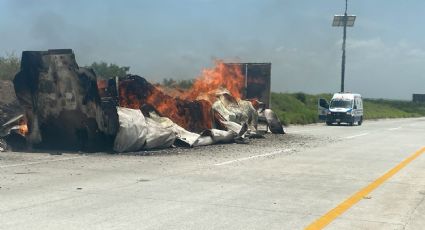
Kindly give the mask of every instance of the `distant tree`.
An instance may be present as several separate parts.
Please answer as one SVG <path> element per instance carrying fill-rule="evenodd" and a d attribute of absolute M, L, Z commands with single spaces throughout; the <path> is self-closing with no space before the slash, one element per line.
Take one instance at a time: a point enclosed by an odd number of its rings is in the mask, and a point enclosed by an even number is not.
<path fill-rule="evenodd" d="M 119 66 L 115 64 L 111 63 L 109 64 L 105 62 L 95 62 L 88 66 L 87 67 L 87 68 L 91 68 L 95 71 L 96 75 L 100 78 L 107 79 L 112 78 L 117 76 L 120 77 L 127 75 L 129 70 L 130 70 L 130 67 L 126 66 Z"/>
<path fill-rule="evenodd" d="M 0 57 L 0 80 L 12 80 L 20 68 L 20 58 L 13 53 L 9 53 L 4 57 Z"/>
<path fill-rule="evenodd" d="M 188 89 L 192 87 L 194 82 L 194 80 L 192 79 L 188 80 L 182 80 L 178 81 L 178 87 L 182 89 Z"/>
<path fill-rule="evenodd" d="M 174 87 L 176 83 L 176 81 L 174 79 L 170 78 L 169 79 L 165 78 L 164 78 L 161 85 L 165 86 L 166 87 Z"/>
<path fill-rule="evenodd" d="M 167 79 L 168 78 L 163 79 L 161 86 L 162 85 L 166 87 L 172 88 L 187 89 L 188 89 L 192 87 L 194 81 L 193 79 L 185 80 L 175 80 L 171 78 Z"/>

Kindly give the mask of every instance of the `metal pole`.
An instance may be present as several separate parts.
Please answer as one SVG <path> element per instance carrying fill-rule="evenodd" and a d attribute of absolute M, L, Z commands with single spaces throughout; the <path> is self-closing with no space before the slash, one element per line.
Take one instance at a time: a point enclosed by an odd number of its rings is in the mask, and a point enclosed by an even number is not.
<path fill-rule="evenodd" d="M 347 7 L 348 3 L 347 2 L 349 0 L 346 0 L 346 5 L 345 9 L 344 18 L 343 38 L 342 51 L 343 51 L 342 56 L 341 73 L 341 92 L 344 92 L 345 70 L 345 66 L 346 52 L 345 48 L 346 44 L 346 35 L 347 17 Z"/>
<path fill-rule="evenodd" d="M 247 98 L 247 94 L 248 78 L 248 64 L 245 64 L 245 86 L 244 95 L 245 93 L 244 97 Z"/>

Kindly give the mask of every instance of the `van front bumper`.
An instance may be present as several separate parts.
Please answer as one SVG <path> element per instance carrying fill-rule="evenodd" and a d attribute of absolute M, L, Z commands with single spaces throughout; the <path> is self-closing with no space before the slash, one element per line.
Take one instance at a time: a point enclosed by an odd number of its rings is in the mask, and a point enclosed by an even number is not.
<path fill-rule="evenodd" d="M 334 123 L 336 122 L 341 123 L 339 122 L 348 123 L 353 123 L 354 121 L 354 116 L 350 115 L 352 114 L 348 114 L 345 112 L 332 112 L 329 114 L 327 114 L 326 118 L 326 122 L 329 123 Z"/>

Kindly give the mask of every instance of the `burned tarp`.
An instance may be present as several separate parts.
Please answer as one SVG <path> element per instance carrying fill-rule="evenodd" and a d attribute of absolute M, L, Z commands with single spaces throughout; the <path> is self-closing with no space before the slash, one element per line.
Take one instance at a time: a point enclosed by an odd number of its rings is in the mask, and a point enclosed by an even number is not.
<path fill-rule="evenodd" d="M 14 83 L 16 95 L 20 103 L 24 108 L 26 117 L 28 121 L 28 141 L 36 147 L 47 148 L 94 151 L 111 148 L 118 126 L 118 121 L 115 108 L 103 108 L 97 89 L 96 74 L 91 70 L 82 68 L 77 65 L 73 51 L 68 49 L 66 50 L 28 51 L 22 52 L 21 71 L 15 76 Z"/>
<path fill-rule="evenodd" d="M 258 129 L 264 130 L 267 132 L 269 129 L 272 133 L 277 134 L 285 134 L 285 130 L 283 125 L 278 117 L 274 112 L 274 111 L 270 109 L 266 109 L 266 104 L 255 99 L 254 98 L 251 102 L 253 106 L 257 111 L 258 115 Z"/>
<path fill-rule="evenodd" d="M 235 129 L 224 130 L 214 129 L 207 129 L 199 134 L 187 131 L 183 128 L 172 121 L 168 118 L 160 116 L 157 111 L 147 109 L 144 106 L 143 110 L 147 120 L 151 120 L 155 122 L 165 129 L 170 130 L 176 134 L 176 139 L 175 146 L 192 147 L 201 146 L 214 144 L 219 143 L 230 143 L 239 141 L 244 142 L 245 136 L 247 129 L 245 126 L 235 127 Z"/>
<path fill-rule="evenodd" d="M 263 113 L 259 113 L 262 115 L 266 118 L 268 126 L 270 131 L 275 134 L 285 134 L 285 131 L 283 126 L 281 122 L 275 113 L 270 109 L 265 109 Z"/>
<path fill-rule="evenodd" d="M 249 130 L 255 135 L 257 125 L 258 115 L 256 110 L 252 105 L 250 101 L 238 100 L 232 96 L 228 90 L 224 89 L 218 89 L 216 93 L 216 100 L 212 106 L 213 110 L 216 115 L 217 126 L 224 126 L 225 129 L 230 130 L 240 130 L 243 124 L 247 124 Z"/>
<path fill-rule="evenodd" d="M 238 100 L 231 95 L 230 92 L 225 89 L 219 89 L 216 94 L 217 98 L 216 102 L 214 103 L 212 107 L 215 114 L 219 113 L 219 116 L 216 115 L 219 125 L 224 126 L 224 128 L 232 130 L 240 130 L 240 125 L 247 124 L 252 137 L 257 137 L 261 136 L 258 127 L 258 123 L 267 123 L 266 132 L 268 129 L 275 134 L 284 134 L 285 132 L 282 124 L 276 114 L 270 109 L 265 109 L 265 104 L 256 100 L 249 101 L 247 100 Z"/>
<path fill-rule="evenodd" d="M 175 142 L 176 136 L 172 130 L 166 129 L 156 122 L 152 120 L 146 120 L 141 111 L 137 109 L 132 109 L 119 107 L 117 108 L 119 119 L 119 129 L 114 142 L 114 150 L 118 152 L 125 152 L 138 151 L 144 149 L 157 149 L 170 147 Z"/>
<path fill-rule="evenodd" d="M 124 108 L 119 108 L 117 109 L 119 120 L 119 127 L 118 132 L 114 141 L 114 151 L 120 152 L 129 151 L 136 151 L 142 149 L 145 144 L 146 140 L 147 130 L 146 122 L 140 110 L 136 110 Z"/>
<path fill-rule="evenodd" d="M 156 111 L 152 109 L 148 107 L 150 106 L 146 106 L 144 107 L 143 108 L 143 114 L 145 114 L 146 118 L 146 119 L 150 124 L 154 123 L 167 130 L 169 130 L 175 134 L 176 136 L 176 143 L 174 143 L 178 146 L 187 147 L 193 147 L 194 145 L 197 141 L 200 136 L 199 134 L 192 132 L 191 132 L 187 130 L 175 123 L 170 119 L 169 118 L 160 116 L 157 111 Z"/>
<path fill-rule="evenodd" d="M 211 129 L 213 119 L 211 111 L 211 104 L 205 100 L 187 100 L 170 96 L 166 94 L 140 76 L 134 75 L 129 75 L 119 79 L 119 104 L 123 107 L 135 109 L 139 109 L 144 105 L 150 105 L 156 109 L 163 116 L 167 117 L 180 126 L 189 131 L 199 133 L 206 129 Z"/>
<path fill-rule="evenodd" d="M 139 110 L 120 107 L 117 108 L 119 119 L 119 130 L 114 143 L 114 150 L 118 152 L 128 152 L 153 149 L 158 149 L 171 147 L 172 145 L 186 147 L 191 147 L 202 146 L 220 143 L 229 143 L 233 142 L 242 143 L 246 143 L 244 135 L 247 130 L 247 125 L 243 126 L 237 132 L 230 130 L 229 131 L 214 129 L 209 129 L 205 130 L 200 134 L 190 132 L 175 123 L 170 119 L 166 117 L 161 117 L 158 112 L 145 106 L 143 113 Z"/>

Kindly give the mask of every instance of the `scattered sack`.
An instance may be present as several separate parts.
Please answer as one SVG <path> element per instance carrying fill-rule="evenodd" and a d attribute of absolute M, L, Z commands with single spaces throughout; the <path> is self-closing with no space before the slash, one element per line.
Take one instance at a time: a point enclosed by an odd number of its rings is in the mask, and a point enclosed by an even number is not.
<path fill-rule="evenodd" d="M 130 109 L 121 107 L 117 107 L 117 109 L 119 120 L 119 127 L 118 132 L 115 139 L 113 149 L 117 152 L 122 152 L 137 151 L 142 149 L 145 144 L 147 136 L 148 130 L 145 118 L 140 110 Z"/>

